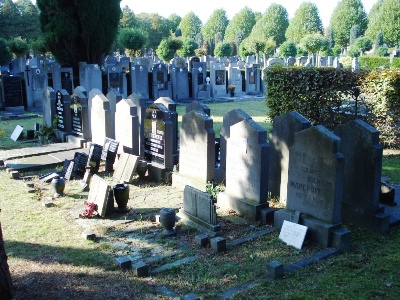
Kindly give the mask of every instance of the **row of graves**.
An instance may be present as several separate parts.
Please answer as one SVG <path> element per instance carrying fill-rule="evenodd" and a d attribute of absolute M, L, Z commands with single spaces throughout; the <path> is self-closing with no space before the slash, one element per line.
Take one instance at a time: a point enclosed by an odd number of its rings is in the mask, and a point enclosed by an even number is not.
<path fill-rule="evenodd" d="M 93 145 L 102 145 L 109 157 L 105 158 L 107 171 L 112 172 L 115 158 L 122 153 L 134 155 L 146 163 L 148 175 L 155 181 L 171 182 L 173 186 L 183 190 L 192 189 L 205 192 L 209 183 L 225 183 L 225 190 L 219 194 L 217 201 L 205 196 L 184 196 L 184 204 L 179 216 L 184 220 L 196 223 L 196 228 L 212 236 L 221 235 L 221 228 L 217 222 L 216 206 L 226 210 L 232 210 L 252 221 L 273 222 L 276 228 L 280 228 L 287 222 L 305 226 L 308 238 L 324 247 L 334 247 L 344 251 L 349 247 L 350 231 L 343 227 L 342 223 L 358 225 L 385 234 L 390 227 L 390 217 L 379 204 L 381 182 L 382 148 L 379 144 L 379 132 L 361 120 L 355 120 L 337 127 L 333 133 L 322 126 L 312 126 L 310 122 L 295 111 L 275 118 L 268 142 L 267 132 L 241 109 L 235 109 L 224 115 L 219 141 L 215 136 L 209 108 L 201 102 L 194 101 L 188 104 L 178 133 L 178 116 L 176 112 L 176 103 L 168 97 L 161 97 L 148 107 L 144 100 L 133 94 L 127 98 L 118 100 L 113 92 L 105 96 L 96 88 L 89 93 L 90 104 L 90 118 L 82 103 L 88 102 L 83 88 L 79 86 L 75 92 L 78 103 L 65 103 L 71 98 L 64 90 L 56 93 L 56 103 L 65 109 L 56 111 L 70 112 L 70 116 L 60 115 L 57 120 L 70 120 L 70 125 L 65 124 L 58 129 L 70 139 L 74 123 L 78 120 L 74 114 L 77 106 L 82 108 L 80 116 L 82 129 L 79 134 Z M 285 209 L 276 210 L 269 207 L 268 197 L 275 197 L 285 204 Z M 192 190 L 188 190 L 184 195 L 198 195 Z M 91 128 L 84 130 L 89 123 Z"/>

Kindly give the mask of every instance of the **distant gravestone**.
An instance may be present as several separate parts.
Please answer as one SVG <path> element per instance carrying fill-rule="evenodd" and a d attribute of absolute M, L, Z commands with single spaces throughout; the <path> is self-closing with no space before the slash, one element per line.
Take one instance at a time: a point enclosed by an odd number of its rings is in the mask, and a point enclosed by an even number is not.
<path fill-rule="evenodd" d="M 206 99 L 210 98 L 211 92 L 211 87 L 206 80 L 207 76 L 206 63 L 204 62 L 191 62 L 192 66 L 192 98 L 196 100 L 199 99 Z"/>
<path fill-rule="evenodd" d="M 384 207 L 379 205 L 379 197 L 381 182 L 382 156 L 383 147 L 379 143 L 379 132 L 374 128 L 363 121 L 358 119 L 341 125 L 336 128 L 334 132 L 342 139 L 342 152 L 346 158 L 345 162 L 344 183 L 342 210 L 342 222 L 361 226 L 375 231 L 379 233 L 385 233 L 389 230 L 390 220 L 389 214 L 384 212 Z"/>
<path fill-rule="evenodd" d="M 258 64 L 251 64 L 250 66 L 245 68 L 245 82 L 246 94 L 249 95 L 259 95 L 261 91 L 260 90 L 260 78 L 261 80 L 260 68 Z"/>
<path fill-rule="evenodd" d="M 2 75 L 1 77 L 2 83 L 2 87 L 3 99 L 5 107 L 5 110 L 20 108 L 23 108 L 22 84 L 21 77 L 22 76 L 16 75 L 17 76 L 10 75 Z"/>
<path fill-rule="evenodd" d="M 213 181 L 214 177 L 215 155 L 215 133 L 213 127 L 213 120 L 205 113 L 197 110 L 193 110 L 182 117 L 182 123 L 180 131 L 180 143 L 179 172 L 173 174 L 172 181 L 172 185 L 183 189 L 187 184 L 204 191 L 208 182 Z"/>
<path fill-rule="evenodd" d="M 79 136 L 86 140 L 87 140 L 91 137 L 89 119 L 89 112 L 90 114 L 88 99 L 88 94 L 87 90 L 83 87 L 79 86 L 75 88 L 74 93 L 72 99 L 73 103 L 70 105 L 74 105 L 76 100 L 76 104 L 77 106 L 76 108 L 78 113 L 75 117 L 75 107 L 73 107 L 74 109 L 74 114 L 72 114 L 73 118 L 76 117 L 76 121 L 79 122 L 80 126 L 81 126 Z M 80 112 L 80 117 L 79 115 Z"/>
<path fill-rule="evenodd" d="M 80 98 L 78 98 L 78 95 L 74 94 L 73 96 L 72 94 L 72 99 L 71 103 L 70 108 L 72 119 L 72 134 L 76 136 L 83 136 L 82 129 L 82 106 L 80 102 Z"/>
<path fill-rule="evenodd" d="M 55 109 L 58 120 L 57 124 L 56 129 L 64 133 L 59 138 L 64 141 L 65 137 L 65 135 L 71 134 L 72 128 L 72 122 L 70 106 L 71 104 L 71 100 L 70 96 L 66 90 L 60 90 L 56 92 L 56 94 Z"/>
<path fill-rule="evenodd" d="M 198 101 L 192 101 L 186 105 L 186 113 L 190 113 L 189 112 L 194 110 L 198 110 L 203 112 L 209 116 L 211 115 L 211 113 L 210 109 L 207 105 L 202 102 Z"/>
<path fill-rule="evenodd" d="M 79 85 L 84 87 L 89 92 L 93 89 L 97 89 L 102 92 L 102 72 L 98 64 L 88 64 L 85 62 L 80 62 L 79 65 Z"/>
<path fill-rule="evenodd" d="M 56 114 L 56 107 L 55 105 L 56 97 L 54 89 L 48 86 L 44 94 L 42 108 L 43 106 L 43 121 L 45 125 L 51 127 Z"/>
<path fill-rule="evenodd" d="M 133 100 L 127 99 L 123 99 L 117 103 L 116 107 L 115 118 L 115 137 L 120 143 L 118 153 L 128 153 L 130 154 L 139 155 L 139 122 L 137 112 L 137 108 L 132 101 Z"/>
<path fill-rule="evenodd" d="M 114 208 L 113 191 L 111 186 L 107 182 L 97 175 L 93 175 L 90 182 L 90 188 L 87 201 L 91 203 L 95 203 L 97 207 L 97 212 L 101 217 L 105 217 L 112 212 Z"/>
<path fill-rule="evenodd" d="M 122 95 L 123 93 L 123 76 L 121 67 L 117 66 L 110 66 L 107 71 L 108 84 L 108 88 L 107 92 L 113 91 L 116 95 Z"/>
<path fill-rule="evenodd" d="M 152 81 L 153 99 L 157 99 L 160 97 L 167 97 L 172 98 L 172 88 L 171 83 L 168 79 L 168 72 L 165 64 L 156 64 L 153 66 L 152 77 Z"/>
<path fill-rule="evenodd" d="M 114 171 L 113 178 L 118 181 L 116 182 L 123 183 L 131 183 L 136 170 L 137 165 L 140 157 L 133 155 L 125 153 L 122 153 L 118 161 L 118 163 L 115 172 Z"/>
<path fill-rule="evenodd" d="M 214 97 L 218 96 L 221 97 L 227 96 L 226 85 L 227 80 L 226 76 L 226 72 L 224 64 L 219 62 L 211 62 L 210 67 L 211 90 L 211 96 Z"/>
<path fill-rule="evenodd" d="M 218 203 L 220 207 L 227 210 L 231 209 L 251 220 L 259 220 L 261 209 L 268 208 L 268 176 L 269 154 L 269 146 L 267 142 L 267 132 L 259 125 L 250 118 L 248 118 L 231 126 L 230 131 L 230 136 L 227 141 L 226 164 L 226 190 L 218 195 Z"/>
<path fill-rule="evenodd" d="M 269 187 L 271 197 L 279 197 L 279 201 L 282 203 L 286 203 L 287 195 L 288 172 L 289 162 L 289 150 L 293 143 L 295 133 L 310 127 L 312 123 L 297 112 L 290 112 L 273 119 L 273 127 L 270 133 L 270 144 L 271 148 L 270 153 L 270 164 Z"/>
<path fill-rule="evenodd" d="M 115 124 L 111 121 L 115 118 L 111 114 L 109 101 L 103 94 L 99 94 L 94 97 L 92 101 L 91 114 L 91 122 L 92 142 L 102 145 L 106 137 L 110 138 L 114 138 L 115 132 Z"/>
<path fill-rule="evenodd" d="M 136 94 L 132 94 L 127 98 L 137 107 L 138 123 L 138 131 L 134 136 L 138 138 L 139 144 L 139 154 L 135 154 L 142 157 L 144 156 L 144 122 L 146 114 L 147 104 L 146 106 L 146 101 L 147 100 L 139 98 Z"/>
<path fill-rule="evenodd" d="M 132 93 L 135 93 L 140 98 L 149 99 L 149 95 L 148 74 L 148 66 L 146 65 L 139 65 L 132 63 L 131 66 L 130 79 L 131 77 L 131 87 Z"/>
<path fill-rule="evenodd" d="M 189 99 L 189 86 L 188 69 L 184 66 L 173 66 L 172 69 L 170 73 L 172 86 L 172 98 L 174 101 L 185 100 Z"/>
<path fill-rule="evenodd" d="M 207 234 L 212 237 L 221 234 L 221 227 L 217 220 L 217 216 L 215 202 L 210 194 L 187 185 L 186 185 L 184 189 L 183 208 L 179 211 L 178 216 L 184 222 L 202 232 Z"/>
<path fill-rule="evenodd" d="M 239 96 L 243 94 L 242 83 L 242 75 L 240 69 L 237 67 L 232 67 L 231 64 L 228 68 L 228 83 L 229 85 L 233 85 L 235 88 L 235 96 Z"/>
<path fill-rule="evenodd" d="M 290 149 L 289 159 L 287 199 L 286 208 L 275 212 L 274 219 L 274 225 L 280 229 L 284 220 L 292 221 L 296 212 L 302 214 L 299 223 L 308 227 L 310 240 L 325 247 L 333 246 L 339 249 L 347 249 L 350 232 L 341 228 L 341 210 L 344 173 L 344 157 L 340 150 L 340 138 L 322 126 L 317 125 L 295 133 L 293 145 Z"/>

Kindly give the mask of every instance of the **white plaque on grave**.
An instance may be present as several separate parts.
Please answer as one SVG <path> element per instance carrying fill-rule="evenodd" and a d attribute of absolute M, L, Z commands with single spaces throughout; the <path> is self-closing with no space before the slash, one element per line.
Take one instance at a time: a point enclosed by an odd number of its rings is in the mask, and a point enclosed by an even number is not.
<path fill-rule="evenodd" d="M 12 140 L 15 141 L 19 138 L 23 130 L 23 127 L 19 125 L 17 125 L 12 134 L 11 137 Z"/>
<path fill-rule="evenodd" d="M 303 243 L 305 238 L 308 227 L 298 224 L 291 222 L 285 220 L 282 226 L 282 228 L 280 233 L 279 238 L 287 244 L 293 246 L 298 249 L 301 249 Z"/>

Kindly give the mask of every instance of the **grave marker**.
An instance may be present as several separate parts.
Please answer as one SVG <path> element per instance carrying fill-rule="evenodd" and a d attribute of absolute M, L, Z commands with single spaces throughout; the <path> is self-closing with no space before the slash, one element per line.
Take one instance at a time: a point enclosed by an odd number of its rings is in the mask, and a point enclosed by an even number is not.
<path fill-rule="evenodd" d="M 105 181 L 97 175 L 93 175 L 90 181 L 90 188 L 87 202 L 95 203 L 97 206 L 97 211 L 100 216 L 104 218 L 111 213 L 114 209 L 113 191 L 111 186 Z"/>

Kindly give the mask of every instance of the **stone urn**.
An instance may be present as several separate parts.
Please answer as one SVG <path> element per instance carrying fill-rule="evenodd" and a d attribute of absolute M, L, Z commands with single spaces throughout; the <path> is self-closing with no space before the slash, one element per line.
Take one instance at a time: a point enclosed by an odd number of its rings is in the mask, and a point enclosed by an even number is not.
<path fill-rule="evenodd" d="M 114 186 L 113 189 L 114 198 L 116 202 L 118 207 L 116 210 L 121 212 L 125 212 L 128 210 L 127 205 L 129 198 L 129 185 L 127 184 L 119 183 Z"/>
<path fill-rule="evenodd" d="M 162 208 L 160 211 L 160 222 L 163 228 L 162 235 L 169 236 L 176 235 L 176 230 L 174 229 L 175 223 L 175 210 L 172 208 Z"/>
<path fill-rule="evenodd" d="M 147 171 L 147 162 L 143 160 L 139 160 L 136 168 L 136 172 L 140 178 L 144 178 L 145 175 Z"/>
<path fill-rule="evenodd" d="M 65 183 L 65 182 L 64 178 L 57 175 L 57 176 L 54 177 L 51 182 L 51 187 L 53 188 L 54 192 L 54 198 L 56 198 L 60 197 L 64 195 Z"/>

